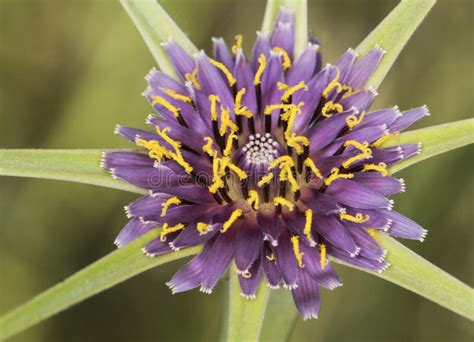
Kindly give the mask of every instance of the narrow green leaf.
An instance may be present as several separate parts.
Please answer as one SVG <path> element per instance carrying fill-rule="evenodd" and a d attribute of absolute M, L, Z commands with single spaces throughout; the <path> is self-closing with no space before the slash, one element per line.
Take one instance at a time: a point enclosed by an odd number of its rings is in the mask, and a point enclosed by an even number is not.
<path fill-rule="evenodd" d="M 122 181 L 112 178 L 108 172 L 100 167 L 103 150 L 30 150 L 26 149 L 18 150 L 12 149 L 10 150 L 0 149 L 0 175 L 52 179 L 69 181 L 89 184 L 118 189 L 142 194 L 147 192 L 146 191 Z"/>
<path fill-rule="evenodd" d="M 285 7 L 294 11 L 295 15 L 295 57 L 299 56 L 307 46 L 308 42 L 308 25 L 307 4 L 307 0 L 268 0 L 267 3 L 262 26 L 262 30 L 267 32 L 271 31 L 278 12 L 281 7 Z"/>
<path fill-rule="evenodd" d="M 388 251 L 387 260 L 391 265 L 388 269 L 381 273 L 373 272 L 347 264 L 337 259 L 333 259 L 335 262 L 364 271 L 391 282 L 420 295 L 454 312 L 471 320 L 474 320 L 474 290 L 412 251 L 394 239 L 383 234 L 378 234 L 377 239 L 380 245 Z"/>
<path fill-rule="evenodd" d="M 387 51 L 387 52 L 378 68 L 367 83 L 374 88 L 378 88 L 407 42 L 433 6 L 437 0 L 403 0 L 392 11 L 360 44 L 356 49 L 361 55 L 365 54 L 377 44 Z"/>
<path fill-rule="evenodd" d="M 147 243 L 158 236 L 160 230 L 156 229 L 126 246 L 111 253 L 68 278 L 64 281 L 52 287 L 26 303 L 1 317 L 0 318 L 0 341 L 42 321 L 65 309 L 107 289 L 145 271 L 157 266 L 182 258 L 196 254 L 200 252 L 201 246 L 190 248 L 153 258 L 146 257 L 140 249 Z"/>
<path fill-rule="evenodd" d="M 386 147 L 404 144 L 411 144 L 422 143 L 422 151 L 419 155 L 392 166 L 389 172 L 394 173 L 421 161 L 445 152 L 474 143 L 474 118 L 454 122 L 406 132 L 386 142 L 382 147 Z"/>
<path fill-rule="evenodd" d="M 234 262 L 229 270 L 228 313 L 228 319 L 226 329 L 227 329 L 225 341 L 229 342 L 252 341 L 259 341 L 259 338 L 267 304 L 270 292 L 270 290 L 266 285 L 266 281 L 262 280 L 256 295 L 256 298 L 251 300 L 246 299 L 240 295 L 241 292 L 237 273 L 237 269 Z"/>
<path fill-rule="evenodd" d="M 120 2 L 134 23 L 149 49 L 161 70 L 171 75 L 176 77 L 175 71 L 164 50 L 161 46 L 161 43 L 167 40 L 171 37 L 185 49 L 188 53 L 193 54 L 198 50 L 185 34 L 156 0 L 120 0 Z"/>

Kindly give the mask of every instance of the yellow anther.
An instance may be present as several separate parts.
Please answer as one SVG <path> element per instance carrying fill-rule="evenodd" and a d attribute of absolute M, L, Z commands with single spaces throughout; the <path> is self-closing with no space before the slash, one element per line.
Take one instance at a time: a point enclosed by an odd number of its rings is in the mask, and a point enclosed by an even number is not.
<path fill-rule="evenodd" d="M 227 221 L 225 221 L 220 231 L 223 233 L 225 233 L 235 222 L 243 213 L 241 209 L 237 209 L 233 211 Z"/>
<path fill-rule="evenodd" d="M 333 115 L 328 112 L 332 111 L 336 111 L 338 113 L 344 112 L 343 111 L 343 107 L 342 105 L 338 103 L 334 103 L 333 101 L 330 101 L 326 102 L 321 111 L 322 116 L 326 117 L 330 117 Z"/>
<path fill-rule="evenodd" d="M 210 109 L 211 113 L 211 118 L 213 121 L 217 121 L 218 119 L 217 106 L 217 102 L 220 102 L 220 97 L 217 95 L 212 94 L 208 97 L 211 103 Z"/>
<path fill-rule="evenodd" d="M 274 254 L 275 253 L 271 253 L 271 254 L 266 256 L 266 257 L 269 261 L 273 261 L 277 259 L 276 258 Z"/>
<path fill-rule="evenodd" d="M 169 96 L 174 99 L 179 100 L 186 103 L 191 103 L 192 101 L 191 97 L 178 93 L 171 89 L 165 89 L 164 92 Z"/>
<path fill-rule="evenodd" d="M 267 105 L 264 110 L 264 114 L 267 115 L 271 115 L 274 110 L 279 109 L 285 111 L 286 113 L 293 109 L 293 107 L 296 105 L 290 104 L 275 104 L 271 105 Z"/>
<path fill-rule="evenodd" d="M 168 155 L 169 151 L 167 151 L 164 147 L 160 145 L 158 141 L 154 140 L 147 141 L 147 140 L 142 139 L 138 138 L 135 142 L 137 145 L 143 147 L 147 149 L 149 157 L 157 160 L 160 161 L 165 157 Z"/>
<path fill-rule="evenodd" d="M 225 148 L 223 151 L 223 155 L 227 157 L 229 156 L 232 150 L 233 144 L 233 140 L 238 138 L 237 137 L 232 131 L 228 136 L 227 139 Z"/>
<path fill-rule="evenodd" d="M 350 158 L 346 160 L 341 164 L 345 168 L 349 168 L 351 164 L 357 161 L 370 158 L 372 155 L 372 150 L 367 146 L 369 146 L 368 142 L 361 143 L 357 141 L 353 140 L 348 140 L 344 143 L 344 147 L 352 146 L 361 151 L 361 153 Z"/>
<path fill-rule="evenodd" d="M 324 269 L 326 267 L 327 263 L 326 245 L 325 244 L 321 244 L 319 245 L 320 255 L 320 264 L 322 269 Z"/>
<path fill-rule="evenodd" d="M 242 106 L 242 98 L 245 93 L 246 93 L 246 89 L 242 87 L 237 93 L 235 99 L 234 111 L 235 115 L 240 115 L 248 117 L 246 118 L 250 118 L 254 115 L 253 114 L 246 106 Z"/>
<path fill-rule="evenodd" d="M 343 96 L 342 99 L 343 99 L 353 94 L 354 90 L 355 89 L 350 86 L 346 84 L 343 84 L 342 86 L 342 90 L 340 91 L 346 91 Z"/>
<path fill-rule="evenodd" d="M 257 210 L 259 206 L 259 196 L 257 192 L 258 191 L 252 190 L 249 191 L 249 196 L 246 202 L 248 205 L 253 206 L 254 209 Z"/>
<path fill-rule="evenodd" d="M 234 132 L 238 131 L 238 127 L 230 118 L 230 114 L 226 107 L 221 106 L 221 126 L 219 130 L 219 135 L 223 136 L 227 133 L 227 128 L 231 128 L 229 129 Z"/>
<path fill-rule="evenodd" d="M 206 153 L 211 157 L 216 157 L 217 153 L 217 151 L 212 148 L 214 141 L 211 137 L 207 136 L 203 139 L 207 142 L 205 143 L 207 144 L 203 145 L 202 150 Z"/>
<path fill-rule="evenodd" d="M 239 50 L 243 49 L 242 48 L 243 42 L 243 36 L 239 34 L 235 36 L 235 42 L 231 49 L 231 51 L 235 54 L 237 54 Z"/>
<path fill-rule="evenodd" d="M 273 173 L 269 173 L 261 178 L 257 184 L 260 188 L 267 184 L 269 184 L 272 180 L 274 176 L 274 174 Z"/>
<path fill-rule="evenodd" d="M 160 96 L 152 96 L 153 102 L 152 101 L 152 106 L 159 104 L 161 105 L 171 112 L 176 118 L 179 117 L 180 113 L 180 109 L 174 106 L 164 98 Z"/>
<path fill-rule="evenodd" d="M 291 61 L 291 59 L 287 51 L 280 47 L 275 47 L 271 50 L 273 51 L 281 54 L 283 59 L 282 62 L 282 66 L 284 70 L 286 70 L 290 68 L 292 64 Z"/>
<path fill-rule="evenodd" d="M 261 82 L 261 78 L 264 71 L 267 65 L 267 60 L 264 54 L 261 54 L 258 58 L 259 66 L 255 74 L 254 81 L 254 85 L 259 85 Z"/>
<path fill-rule="evenodd" d="M 376 230 L 372 228 L 368 228 L 367 231 L 369 234 L 370 235 L 375 239 L 377 238 L 377 234 Z"/>
<path fill-rule="evenodd" d="M 346 123 L 350 131 L 354 127 L 361 123 L 366 113 L 364 110 L 357 118 L 357 116 L 353 114 L 346 117 Z"/>
<path fill-rule="evenodd" d="M 236 83 L 236 79 L 235 78 L 228 68 L 222 63 L 215 60 L 211 58 L 209 58 L 210 63 L 223 72 L 226 77 L 228 82 L 230 86 L 232 86 Z"/>
<path fill-rule="evenodd" d="M 297 236 L 292 236 L 291 239 L 293 250 L 294 254 L 300 268 L 303 268 L 304 266 L 303 261 L 303 257 L 304 253 L 301 252 L 299 242 L 299 237 Z"/>
<path fill-rule="evenodd" d="M 294 86 L 291 87 L 286 84 L 281 82 L 277 82 L 277 86 L 279 90 L 285 90 L 284 94 L 282 95 L 281 100 L 284 102 L 288 100 L 295 92 L 301 89 L 308 90 L 308 88 L 304 81 L 300 81 L 299 83 Z"/>
<path fill-rule="evenodd" d="M 232 163 L 228 163 L 227 168 L 236 173 L 239 178 L 239 180 L 245 180 L 247 177 L 248 179 L 248 174 L 244 171 L 238 167 L 234 164 Z"/>
<path fill-rule="evenodd" d="M 366 222 L 371 218 L 367 215 L 365 216 L 361 213 L 357 213 L 355 216 L 344 213 L 340 213 L 339 217 L 342 221 L 343 220 L 356 223 L 362 223 Z"/>
<path fill-rule="evenodd" d="M 201 90 L 201 88 L 200 84 L 198 80 L 198 69 L 196 68 L 190 73 L 186 73 L 185 75 L 185 79 L 191 83 L 196 89 Z"/>
<path fill-rule="evenodd" d="M 209 191 L 214 194 L 219 190 L 217 189 L 223 188 L 225 184 L 224 183 L 221 178 L 216 178 L 213 182 L 208 188 Z"/>
<path fill-rule="evenodd" d="M 398 133 L 396 131 L 395 133 L 385 134 L 383 135 L 377 140 L 371 145 L 375 147 L 380 147 L 383 143 L 397 136 Z"/>
<path fill-rule="evenodd" d="M 300 190 L 300 186 L 295 178 L 291 169 L 288 165 L 284 165 L 286 166 L 281 170 L 280 175 L 280 181 L 287 181 L 290 183 L 290 187 L 291 191 L 295 193 L 299 190 Z"/>
<path fill-rule="evenodd" d="M 301 154 L 304 152 L 304 148 L 301 146 L 309 146 L 309 141 L 306 137 L 302 136 L 297 136 L 293 133 L 291 137 L 286 137 L 287 146 L 295 148 L 295 150 L 297 154 Z"/>
<path fill-rule="evenodd" d="M 313 210 L 309 209 L 308 208 L 305 212 L 305 220 L 306 218 L 304 230 L 303 232 L 306 237 L 308 240 L 309 241 L 314 242 L 311 232 L 313 215 Z"/>
<path fill-rule="evenodd" d="M 184 169 L 186 173 L 190 174 L 193 170 L 192 166 L 187 162 L 184 159 L 180 150 L 181 144 L 180 142 L 176 141 L 169 137 L 167 133 L 171 130 L 167 127 L 161 130 L 159 126 L 156 126 L 156 131 L 158 135 L 170 145 L 174 148 L 175 152 L 171 152 L 166 150 L 164 152 L 166 157 L 173 160 L 180 165 Z"/>
<path fill-rule="evenodd" d="M 338 179 L 348 179 L 353 178 L 354 175 L 352 173 L 344 174 L 339 174 L 339 169 L 337 168 L 333 168 L 331 171 L 330 176 L 324 180 L 325 185 L 328 186 L 335 180 Z"/>
<path fill-rule="evenodd" d="M 167 235 L 177 231 L 183 230 L 185 227 L 185 225 L 181 223 L 178 224 L 174 226 L 169 227 L 167 223 L 165 223 L 162 228 L 162 230 L 160 234 L 160 241 L 165 241 Z"/>
<path fill-rule="evenodd" d="M 288 211 L 293 211 L 295 205 L 284 197 L 276 196 L 278 197 L 274 197 L 273 202 L 275 206 L 280 205 L 287 207 L 290 210 Z"/>
<path fill-rule="evenodd" d="M 213 163 L 213 182 L 208 188 L 211 193 L 216 193 L 218 189 L 222 188 L 225 185 L 222 179 L 223 173 L 220 171 L 224 168 L 221 166 L 222 162 L 222 158 L 218 158 L 214 156 Z"/>
<path fill-rule="evenodd" d="M 211 229 L 211 225 L 207 223 L 202 222 L 198 222 L 196 226 L 197 231 L 198 229 L 199 235 L 203 235 L 207 234 L 210 230 Z"/>
<path fill-rule="evenodd" d="M 362 143 L 358 141 L 354 140 L 348 140 L 344 142 L 344 147 L 352 146 L 358 149 L 362 152 L 364 152 L 368 150 L 370 150 L 368 142 L 364 142 Z"/>
<path fill-rule="evenodd" d="M 294 160 L 288 155 L 284 155 L 270 162 L 268 166 L 269 170 L 271 170 L 279 166 L 281 170 L 282 169 L 286 166 L 287 166 L 291 167 L 295 165 Z"/>
<path fill-rule="evenodd" d="M 328 85 L 324 90 L 322 94 L 323 97 L 327 98 L 332 89 L 336 87 L 337 88 L 336 90 L 339 94 L 343 89 L 343 88 L 339 81 L 340 73 L 339 69 L 337 67 L 336 70 L 336 75 L 335 77 Z"/>
<path fill-rule="evenodd" d="M 304 166 L 308 167 L 312 172 L 317 177 L 322 180 L 323 178 L 322 174 L 321 173 L 317 167 L 315 166 L 314 161 L 310 158 L 306 158 L 304 162 Z"/>
<path fill-rule="evenodd" d="M 181 204 L 181 200 L 178 197 L 174 196 L 167 200 L 161 205 L 162 207 L 161 217 L 163 217 L 166 215 L 168 208 L 172 205 L 177 205 Z"/>
<path fill-rule="evenodd" d="M 378 164 L 365 164 L 363 168 L 362 172 L 371 171 L 376 171 L 380 173 L 384 177 L 388 175 L 387 164 L 383 162 L 382 162 Z"/>

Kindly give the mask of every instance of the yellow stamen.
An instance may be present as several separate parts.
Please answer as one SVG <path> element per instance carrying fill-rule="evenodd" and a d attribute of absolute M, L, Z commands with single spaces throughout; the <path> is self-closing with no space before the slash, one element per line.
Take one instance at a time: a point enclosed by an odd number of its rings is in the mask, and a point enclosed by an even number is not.
<path fill-rule="evenodd" d="M 291 191 L 295 193 L 296 192 L 301 189 L 297 181 L 294 177 L 292 171 L 290 167 L 286 165 L 281 171 L 280 174 L 280 181 L 287 181 L 290 183 L 290 187 Z"/>
<path fill-rule="evenodd" d="M 218 119 L 217 106 L 217 102 L 220 102 L 220 98 L 218 95 L 214 95 L 212 94 L 208 96 L 211 103 L 211 109 L 210 107 L 211 114 L 211 118 L 213 121 L 217 121 Z"/>
<path fill-rule="evenodd" d="M 249 177 L 248 176 L 247 173 L 238 167 L 234 164 L 229 162 L 226 167 L 235 173 L 236 173 L 239 178 L 239 180 L 244 180 Z"/>
<path fill-rule="evenodd" d="M 224 157 L 225 156 L 229 156 L 232 150 L 233 144 L 233 140 L 237 138 L 237 137 L 233 132 L 228 135 L 225 148 L 223 152 Z"/>
<path fill-rule="evenodd" d="M 283 69 L 286 70 L 290 68 L 292 64 L 288 53 L 287 52 L 287 51 L 280 47 L 275 47 L 271 50 L 273 51 L 281 54 L 283 59 L 282 64 Z"/>
<path fill-rule="evenodd" d="M 219 134 L 223 137 L 226 133 L 228 127 L 232 131 L 238 131 L 238 127 L 230 118 L 230 114 L 228 109 L 222 106 L 221 105 L 221 126 L 219 130 Z"/>
<path fill-rule="evenodd" d="M 286 112 L 288 112 L 296 105 L 290 104 L 274 104 L 272 105 L 267 105 L 264 110 L 264 114 L 267 115 L 271 115 L 274 110 L 278 109 L 282 110 Z M 287 121 L 286 119 L 285 121 Z"/>
<path fill-rule="evenodd" d="M 181 223 L 178 224 L 174 226 L 169 227 L 167 223 L 165 223 L 162 228 L 162 230 L 160 234 L 160 241 L 165 241 L 167 235 L 177 231 L 183 230 L 185 227 L 185 225 Z"/>
<path fill-rule="evenodd" d="M 313 160 L 311 158 L 307 158 L 304 162 L 304 166 L 308 167 L 316 176 L 322 180 L 323 178 L 323 177 L 319 170 L 315 165 Z"/>
<path fill-rule="evenodd" d="M 237 54 L 239 50 L 243 49 L 242 48 L 243 42 L 243 36 L 239 34 L 235 36 L 235 42 L 231 49 L 231 51 L 235 54 Z"/>
<path fill-rule="evenodd" d="M 171 89 L 167 89 L 163 91 L 169 96 L 177 100 L 179 100 L 186 103 L 191 103 L 192 101 L 191 97 L 178 93 Z"/>
<path fill-rule="evenodd" d="M 257 210 L 259 206 L 259 196 L 257 192 L 258 191 L 252 190 L 249 191 L 249 196 L 246 202 L 248 205 L 253 206 L 254 209 Z"/>
<path fill-rule="evenodd" d="M 313 210 L 309 209 L 308 208 L 305 212 L 305 218 L 306 218 L 304 230 L 303 232 L 306 237 L 309 241 L 314 242 L 311 232 L 313 215 Z"/>
<path fill-rule="evenodd" d="M 341 220 L 345 220 L 351 222 L 358 223 L 362 223 L 366 222 L 370 219 L 369 215 L 364 216 L 362 213 L 358 213 L 354 216 L 344 213 L 340 213 L 339 217 Z"/>
<path fill-rule="evenodd" d="M 220 231 L 224 234 L 243 213 L 241 209 L 237 209 L 233 211 L 227 221 L 225 221 Z"/>
<path fill-rule="evenodd" d="M 152 96 L 153 102 L 152 101 L 152 106 L 159 104 L 166 108 L 168 110 L 177 118 L 180 116 L 180 109 L 174 106 L 164 98 L 160 96 Z"/>
<path fill-rule="evenodd" d="M 199 235 L 203 235 L 207 234 L 210 230 L 211 225 L 207 223 L 202 222 L 198 222 L 196 226 L 197 231 L 198 229 Z"/>
<path fill-rule="evenodd" d="M 278 197 L 274 197 L 273 202 L 275 206 L 280 205 L 287 207 L 290 210 L 288 211 L 293 211 L 295 205 L 291 202 L 283 197 L 277 196 Z"/>
<path fill-rule="evenodd" d="M 170 198 L 163 203 L 162 204 L 162 208 L 161 217 L 163 217 L 165 216 L 168 209 L 171 205 L 177 205 L 181 204 L 181 200 L 178 197 L 174 196 Z"/>
<path fill-rule="evenodd" d="M 322 94 L 323 97 L 327 98 L 331 90 L 335 87 L 337 87 L 336 91 L 339 93 L 343 90 L 343 88 L 339 81 L 338 82 L 340 76 L 340 72 L 338 68 L 336 68 L 336 74 L 335 78 L 331 81 L 325 89 Z"/>
<path fill-rule="evenodd" d="M 211 58 L 209 58 L 210 63 L 223 72 L 226 77 L 228 82 L 230 86 L 232 86 L 236 83 L 236 79 L 235 78 L 228 68 L 222 63 L 215 60 Z"/>
<path fill-rule="evenodd" d="M 357 116 L 353 114 L 346 117 L 346 123 L 349 129 L 350 130 L 351 130 L 356 126 L 361 123 L 366 113 L 364 110 L 357 118 Z"/>
<path fill-rule="evenodd" d="M 268 254 L 266 257 L 269 261 L 273 261 L 276 260 L 274 253 L 271 253 L 268 257 Z"/>
<path fill-rule="evenodd" d="M 291 87 L 286 84 L 281 82 L 277 82 L 277 86 L 279 90 L 285 90 L 284 94 L 282 95 L 281 100 L 284 102 L 288 100 L 295 92 L 301 89 L 308 90 L 308 88 L 304 81 L 300 81 L 299 83 L 294 86 Z"/>
<path fill-rule="evenodd" d="M 376 171 L 380 173 L 384 177 L 388 175 L 387 164 L 382 162 L 378 164 L 365 164 L 363 168 L 362 172 L 371 171 Z"/>
<path fill-rule="evenodd" d="M 167 135 L 170 130 L 169 126 L 161 130 L 159 126 L 156 126 L 156 131 L 158 135 L 170 145 L 174 148 L 175 152 L 171 152 L 167 151 L 166 157 L 172 159 L 181 166 L 182 166 L 186 173 L 190 174 L 193 170 L 190 164 L 185 161 L 180 150 L 181 144 L 178 140 L 177 142 Z"/>
<path fill-rule="evenodd" d="M 342 99 L 347 98 L 349 96 L 353 94 L 354 90 L 355 89 L 350 86 L 345 84 L 342 85 L 342 90 L 340 91 L 346 91 L 343 96 Z"/>
<path fill-rule="evenodd" d="M 198 69 L 196 68 L 191 72 L 193 73 L 186 73 L 185 75 L 185 79 L 191 83 L 196 89 L 201 90 L 201 88 L 200 84 L 198 80 Z"/>
<path fill-rule="evenodd" d="M 309 141 L 306 137 L 302 136 L 297 136 L 293 133 L 291 137 L 286 137 L 287 139 L 287 146 L 295 148 L 296 154 L 301 154 L 304 152 L 304 148 L 300 145 L 306 146 L 309 146 Z"/>
<path fill-rule="evenodd" d="M 264 54 L 261 54 L 258 58 L 259 66 L 255 74 L 254 81 L 254 85 L 259 85 L 261 82 L 261 78 L 264 71 L 267 65 L 267 60 Z"/>
<path fill-rule="evenodd" d="M 305 267 L 304 266 L 303 261 L 303 257 L 304 253 L 301 252 L 299 244 L 299 237 L 297 236 L 292 236 L 291 239 L 294 254 L 298 263 L 298 266 L 301 268 Z"/>
<path fill-rule="evenodd" d="M 137 145 L 145 148 L 149 151 L 148 154 L 150 158 L 153 158 L 159 161 L 160 161 L 169 154 L 169 150 L 168 152 L 164 147 L 160 145 L 158 141 L 154 140 L 147 141 L 147 140 L 142 139 L 138 138 L 135 142 Z"/>
<path fill-rule="evenodd" d="M 207 136 L 203 139 L 207 142 L 205 143 L 207 144 L 203 145 L 202 150 L 206 153 L 211 157 L 216 157 L 217 155 L 217 151 L 212 148 L 214 141 L 211 137 Z"/>
<path fill-rule="evenodd" d="M 291 167 L 295 165 L 294 161 L 290 156 L 286 155 L 284 155 L 270 162 L 268 166 L 268 169 L 271 170 L 279 166 L 281 170 L 283 168 L 286 166 L 290 166 Z"/>
<path fill-rule="evenodd" d="M 274 176 L 273 173 L 269 173 L 261 178 L 257 184 L 260 188 L 264 186 L 265 185 L 270 183 Z"/>
<path fill-rule="evenodd" d="M 327 178 L 326 178 L 324 182 L 326 186 L 329 186 L 334 180 L 339 179 L 348 179 L 353 178 L 354 175 L 352 173 L 344 174 L 339 174 L 339 169 L 337 168 L 333 168 L 331 171 L 330 176 Z"/>
<path fill-rule="evenodd" d="M 331 111 L 335 111 L 338 113 L 344 112 L 343 111 L 343 107 L 342 105 L 338 103 L 334 103 L 333 101 L 329 101 L 327 102 L 326 102 L 321 111 L 321 114 L 325 117 L 330 117 L 333 115 L 328 113 Z"/>
<path fill-rule="evenodd" d="M 321 244 L 319 245 L 320 253 L 320 264 L 322 269 L 326 268 L 327 262 L 326 245 L 325 244 Z"/>
<path fill-rule="evenodd" d="M 234 109 L 235 115 L 242 115 L 248 117 L 246 118 L 250 118 L 254 115 L 253 114 L 246 106 L 242 106 L 242 98 L 245 93 L 246 93 L 246 89 L 242 87 L 237 93 L 235 98 L 235 102 Z"/>
<path fill-rule="evenodd" d="M 396 137 L 398 134 L 396 131 L 395 133 L 385 134 L 383 135 L 371 145 L 375 147 L 380 147 L 383 143 L 391 139 Z"/>
<path fill-rule="evenodd" d="M 357 141 L 353 140 L 348 140 L 344 143 L 344 147 L 352 146 L 361 151 L 361 153 L 350 158 L 346 160 L 341 164 L 345 168 L 349 168 L 350 165 L 355 162 L 359 160 L 366 159 L 370 158 L 372 155 L 372 150 L 367 146 L 369 146 L 368 142 L 361 143 Z"/>

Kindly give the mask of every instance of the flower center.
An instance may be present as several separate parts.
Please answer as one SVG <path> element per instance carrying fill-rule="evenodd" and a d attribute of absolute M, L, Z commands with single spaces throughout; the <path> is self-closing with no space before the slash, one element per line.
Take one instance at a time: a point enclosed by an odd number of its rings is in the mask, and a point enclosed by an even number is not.
<path fill-rule="evenodd" d="M 248 141 L 242 148 L 242 152 L 244 152 L 245 156 L 245 161 L 249 164 L 256 164 L 254 165 L 266 164 L 272 161 L 278 157 L 280 153 L 279 154 L 278 148 L 280 144 L 274 139 L 270 133 L 266 133 L 263 135 L 257 132 L 257 134 L 249 136 Z"/>

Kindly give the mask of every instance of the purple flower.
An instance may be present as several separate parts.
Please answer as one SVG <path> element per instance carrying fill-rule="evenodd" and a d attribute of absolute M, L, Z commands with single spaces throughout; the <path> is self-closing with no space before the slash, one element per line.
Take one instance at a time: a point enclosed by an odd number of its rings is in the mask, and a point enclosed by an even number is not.
<path fill-rule="evenodd" d="M 149 195 L 141 197 L 125 208 L 130 220 L 117 237 L 116 244 L 121 247 L 155 227 L 162 226 L 161 236 L 146 245 L 143 251 L 151 257 L 203 243 L 203 251 L 177 272 L 168 284 L 174 293 L 199 288 L 209 294 L 234 259 L 237 268 L 243 297 L 253 298 L 263 276 L 271 289 L 283 285 L 291 290 L 298 310 L 305 319 L 317 317 L 319 310 L 319 286 L 332 289 L 342 284 L 328 259 L 331 256 L 357 266 L 380 272 L 389 266 L 385 259 L 386 251 L 377 244 L 375 231 L 383 231 L 393 236 L 422 240 L 426 233 L 417 223 L 392 210 L 393 202 L 389 197 L 405 190 L 404 181 L 387 175 L 389 167 L 420 152 L 420 146 L 411 144 L 382 148 L 382 143 L 430 113 L 425 106 L 401 112 L 395 107 L 368 112 L 378 92 L 364 86 L 385 54 L 379 46 L 360 58 L 351 48 L 333 65 L 322 66 L 318 43 L 310 43 L 299 57 L 294 56 L 294 15 L 286 10 L 281 10 L 271 33 L 259 32 L 249 60 L 242 52 L 242 37 L 237 35 L 235 44 L 230 50 L 222 39 L 213 39 L 214 55 L 211 59 L 202 51 L 191 57 L 172 39 L 163 45 L 180 80 L 153 69 L 146 77 L 149 85 L 144 94 L 158 115 L 146 118 L 153 131 L 118 126 L 116 132 L 140 147 L 140 152 L 109 152 L 104 157 L 104 166 L 112 172 L 113 176 L 149 191 Z"/>

